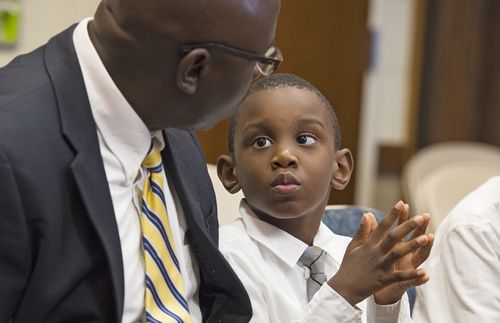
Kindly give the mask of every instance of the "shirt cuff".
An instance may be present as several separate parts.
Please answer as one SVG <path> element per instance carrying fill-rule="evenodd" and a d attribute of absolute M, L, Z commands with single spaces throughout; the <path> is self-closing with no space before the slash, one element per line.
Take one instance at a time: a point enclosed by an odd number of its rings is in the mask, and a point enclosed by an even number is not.
<path fill-rule="evenodd" d="M 306 310 L 306 314 L 307 322 L 347 322 L 362 322 L 362 312 L 359 308 L 354 307 L 326 283 L 324 283 L 308 304 Z"/>
<path fill-rule="evenodd" d="M 370 296 L 367 300 L 367 313 L 369 313 L 375 317 L 377 322 L 406 322 L 411 321 L 409 317 L 409 311 L 401 311 L 401 306 L 407 306 L 407 297 L 406 292 L 400 300 L 392 304 L 384 305 L 380 305 L 376 303 L 374 297 Z"/>

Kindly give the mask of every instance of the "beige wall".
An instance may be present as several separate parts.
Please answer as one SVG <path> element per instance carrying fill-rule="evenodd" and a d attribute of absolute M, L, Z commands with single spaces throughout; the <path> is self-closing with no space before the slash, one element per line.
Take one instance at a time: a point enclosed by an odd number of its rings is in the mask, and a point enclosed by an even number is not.
<path fill-rule="evenodd" d="M 0 66 L 5 65 L 16 56 L 22 53 L 28 52 L 38 47 L 43 44 L 51 37 L 65 28 L 87 16 L 92 16 L 100 0 L 21 0 L 21 9 L 22 11 L 20 37 L 19 41 L 16 47 L 12 48 L 0 48 Z"/>
<path fill-rule="evenodd" d="M 380 177 L 378 173 L 378 146 L 383 145 L 405 145 L 408 138 L 409 89 L 411 80 L 411 50 L 414 39 L 414 28 L 416 13 L 416 0 L 371 0 L 369 25 L 373 33 L 375 43 L 371 69 L 366 73 L 364 83 L 364 93 L 359 140 L 358 163 L 355 170 L 357 173 L 355 203 L 386 210 L 391 207 L 399 198 L 399 177 L 391 180 Z"/>

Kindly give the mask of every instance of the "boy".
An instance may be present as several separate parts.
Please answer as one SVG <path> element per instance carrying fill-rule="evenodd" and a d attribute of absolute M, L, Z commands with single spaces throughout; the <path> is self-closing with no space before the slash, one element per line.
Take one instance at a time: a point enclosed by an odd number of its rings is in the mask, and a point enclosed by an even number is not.
<path fill-rule="evenodd" d="M 290 74 L 277 74 L 255 83 L 230 124 L 228 142 L 231 155 L 222 155 L 218 161 L 218 174 L 226 189 L 233 193 L 242 188 L 245 195 L 240 207 L 241 218 L 220 230 L 220 249 L 244 284 L 250 297 L 253 309 L 252 322 L 380 322 L 411 321 L 406 296 L 400 301 L 407 287 L 425 283 L 429 278 L 423 270 L 417 268 L 429 255 L 433 236 L 424 234 L 429 219 L 428 215 L 414 217 L 408 221 L 408 207 L 400 201 L 378 226 L 373 214 L 366 214 L 362 219 L 359 230 L 350 243 L 348 238 L 334 234 L 320 222 L 332 188 L 340 190 L 348 184 L 353 165 L 352 153 L 347 149 L 340 149 L 340 131 L 333 109 L 321 93 L 306 81 Z M 404 237 L 411 231 L 414 235 L 408 242 Z M 398 226 L 391 230 L 391 225 L 396 222 Z"/>

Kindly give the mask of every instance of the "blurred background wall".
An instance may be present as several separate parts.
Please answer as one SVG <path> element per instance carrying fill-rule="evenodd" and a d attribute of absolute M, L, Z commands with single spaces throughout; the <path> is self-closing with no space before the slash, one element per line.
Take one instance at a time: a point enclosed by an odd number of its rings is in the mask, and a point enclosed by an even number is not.
<path fill-rule="evenodd" d="M 4 65 L 13 58 L 19 54 L 31 51 L 43 44 L 52 36 L 73 24 L 88 16 L 92 16 L 99 1 L 100 0 L 16 0 L 19 4 L 21 11 L 19 31 L 19 39 L 16 47 L 0 47 L 0 66 Z M 2 2 L 6 3 L 11 2 L 8 0 L 0 0 L 0 10 L 1 12 Z"/>
<path fill-rule="evenodd" d="M 432 143 L 451 140 L 471 140 L 500 145 L 500 36 L 500 0 L 350 0 L 283 0 L 277 33 L 277 43 L 284 52 L 285 62 L 278 71 L 295 73 L 307 79 L 317 86 L 334 105 L 341 123 L 344 146 L 350 148 L 355 154 L 355 175 L 346 191 L 335 193 L 330 202 L 348 204 L 354 203 L 386 210 L 402 197 L 400 188 L 401 172 L 404 163 L 415 151 Z M 54 34 L 94 12 L 98 0 L 15 0 L 21 5 L 21 16 L 18 43 L 14 46 L 0 46 L 0 67 L 6 64 L 16 55 L 32 50 L 44 43 Z M 223 121 L 210 131 L 198 134 L 208 161 L 214 163 L 218 155 L 226 152 L 226 131 L 227 121 Z M 0 14 L 3 2 L 10 0 L 0 0 Z"/>

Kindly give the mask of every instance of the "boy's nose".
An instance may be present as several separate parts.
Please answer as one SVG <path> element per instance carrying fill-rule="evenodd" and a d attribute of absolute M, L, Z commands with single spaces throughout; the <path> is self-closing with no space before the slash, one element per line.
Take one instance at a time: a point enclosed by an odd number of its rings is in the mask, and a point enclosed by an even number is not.
<path fill-rule="evenodd" d="M 297 159 L 295 155 L 288 149 L 280 149 L 275 155 L 272 160 L 272 167 L 275 168 L 283 168 L 296 167 L 297 165 Z"/>

